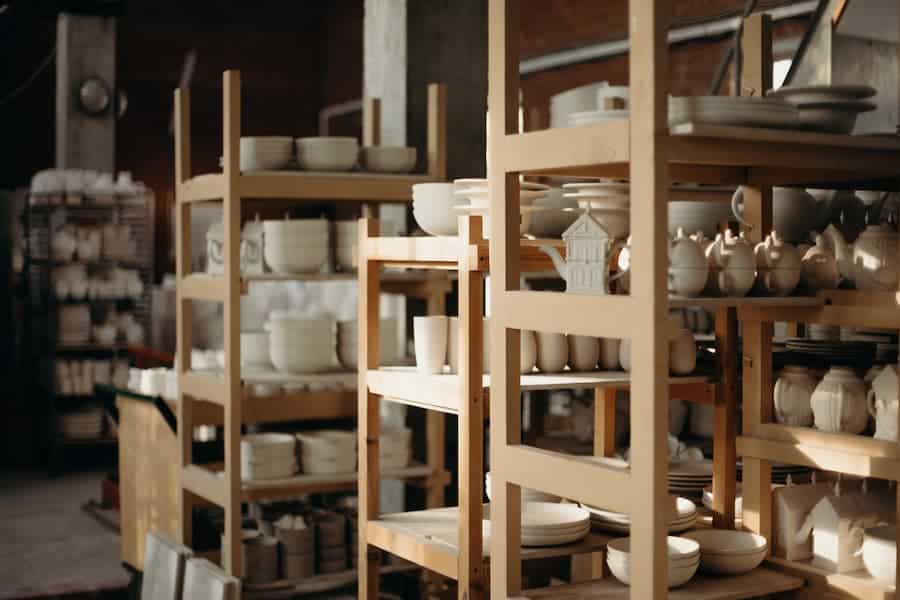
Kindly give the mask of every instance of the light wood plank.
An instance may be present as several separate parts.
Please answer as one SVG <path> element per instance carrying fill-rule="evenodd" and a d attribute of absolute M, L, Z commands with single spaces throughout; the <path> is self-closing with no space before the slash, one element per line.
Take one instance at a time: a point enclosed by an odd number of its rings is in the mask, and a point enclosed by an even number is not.
<path fill-rule="evenodd" d="M 183 181 L 179 187 L 181 202 L 189 203 L 219 200 L 224 196 L 225 180 L 223 174 L 204 174 Z"/>
<path fill-rule="evenodd" d="M 291 498 L 310 493 L 326 493 L 356 490 L 358 479 L 358 472 L 341 474 L 325 475 L 317 475 L 299 474 L 290 478 L 253 481 L 244 481 L 242 485 L 242 496 L 244 502 L 254 502 L 262 500 L 273 500 L 281 498 Z M 382 470 L 379 476 L 383 479 L 406 480 L 417 479 L 427 479 L 435 474 L 431 466 L 427 465 L 411 465 L 407 467 Z"/>
<path fill-rule="evenodd" d="M 427 91 L 428 100 L 427 111 L 427 145 L 428 161 L 427 172 L 429 177 L 436 181 L 443 181 L 447 179 L 447 85 L 442 83 L 429 84 Z"/>
<path fill-rule="evenodd" d="M 181 470 L 182 488 L 209 502 L 227 509 L 229 502 L 225 478 L 217 476 L 214 472 L 198 465 L 187 465 Z"/>
<path fill-rule="evenodd" d="M 182 278 L 180 282 L 183 297 L 188 299 L 202 301 L 223 302 L 226 291 L 226 278 L 223 276 L 218 276 L 203 274 L 191 274 Z"/>
<path fill-rule="evenodd" d="M 616 443 L 616 390 L 612 388 L 596 387 L 594 393 L 594 455 L 608 457 L 615 455 Z"/>
<path fill-rule="evenodd" d="M 718 310 L 715 319 L 717 358 L 720 383 L 717 387 L 718 399 L 714 409 L 713 494 L 713 523 L 718 528 L 734 529 L 734 510 L 734 504 L 736 492 L 736 452 L 735 443 L 737 410 L 737 353 L 738 337 L 736 311 L 732 308 Z"/>
<path fill-rule="evenodd" d="M 767 321 L 774 322 L 779 321 L 823 324 L 828 325 L 841 325 L 848 327 L 900 328 L 900 312 L 896 308 L 882 307 L 877 305 L 865 307 L 862 311 L 860 306 L 846 305 L 834 305 L 815 307 L 775 307 L 763 309 L 751 306 L 744 306 L 739 309 L 739 320 L 744 321 Z"/>
<path fill-rule="evenodd" d="M 363 147 L 368 147 L 379 146 L 381 141 L 381 108 L 380 99 L 369 97 L 364 100 L 363 109 L 363 132 L 362 141 Z"/>
<path fill-rule="evenodd" d="M 559 331 L 572 334 L 614 338 L 628 338 L 639 326 L 633 310 L 636 304 L 631 296 L 595 296 L 571 294 L 560 292 L 508 291 L 503 294 L 502 311 L 493 311 L 492 316 L 506 328 L 542 331 Z M 548 315 L 552 315 L 552 327 L 550 322 Z"/>
<path fill-rule="evenodd" d="M 412 203 L 411 185 L 435 181 L 435 178 L 428 175 L 400 175 L 351 172 L 273 171 L 246 172 L 240 176 L 238 189 L 242 197 L 256 199 L 317 200 L 325 200 L 333 202 L 375 202 Z"/>
<path fill-rule="evenodd" d="M 224 378 L 207 375 L 194 372 L 186 372 L 181 376 L 180 385 L 181 394 L 197 400 L 201 400 L 221 406 L 225 406 L 228 400 L 228 391 L 227 383 Z"/>
<path fill-rule="evenodd" d="M 550 129 L 505 135 L 496 147 L 500 153 L 503 170 L 507 172 L 527 172 L 531 173 L 554 172 L 561 168 L 567 169 L 629 162 L 629 119 L 621 119 L 586 126 L 560 129 Z"/>
<path fill-rule="evenodd" d="M 875 581 L 865 569 L 849 573 L 835 573 L 812 565 L 810 561 L 788 561 L 775 557 L 769 557 L 766 562 L 767 568 L 805 579 L 810 593 L 808 598 L 830 598 L 836 596 L 840 598 L 852 598 L 860 600 L 894 600 L 894 590 Z"/>

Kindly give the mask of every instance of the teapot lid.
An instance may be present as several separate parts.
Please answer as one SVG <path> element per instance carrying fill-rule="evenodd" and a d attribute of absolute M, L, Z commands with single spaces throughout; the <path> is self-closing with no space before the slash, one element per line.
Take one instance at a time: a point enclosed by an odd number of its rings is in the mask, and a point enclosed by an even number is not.
<path fill-rule="evenodd" d="M 224 241 L 224 225 L 222 221 L 218 221 L 210 225 L 207 231 L 206 236 L 207 240 L 220 242 Z"/>

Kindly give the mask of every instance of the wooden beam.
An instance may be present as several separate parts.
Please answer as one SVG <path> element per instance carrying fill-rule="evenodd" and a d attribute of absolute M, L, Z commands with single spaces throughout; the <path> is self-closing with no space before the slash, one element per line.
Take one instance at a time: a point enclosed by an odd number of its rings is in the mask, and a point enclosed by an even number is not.
<path fill-rule="evenodd" d="M 379 146 L 381 141 L 381 106 L 379 98 L 369 98 L 364 99 L 363 112 L 363 147 L 368 147 Z"/>

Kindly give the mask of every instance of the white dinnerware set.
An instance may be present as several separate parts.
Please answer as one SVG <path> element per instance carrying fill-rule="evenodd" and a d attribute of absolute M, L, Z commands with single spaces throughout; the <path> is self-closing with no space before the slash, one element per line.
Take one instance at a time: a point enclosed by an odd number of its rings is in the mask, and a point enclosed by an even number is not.
<path fill-rule="evenodd" d="M 776 98 L 784 101 L 796 108 L 799 123 L 795 128 L 826 133 L 849 134 L 853 132 L 859 114 L 875 110 L 878 105 L 866 100 L 874 97 L 878 90 L 864 85 L 812 85 L 810 86 L 788 86 L 767 92 L 766 98 Z"/>
<path fill-rule="evenodd" d="M 82 396 L 93 395 L 94 384 L 111 385 L 118 387 L 126 387 L 129 376 L 128 360 L 67 360 L 57 359 L 54 363 L 55 389 L 60 396 L 80 395 Z"/>
<path fill-rule="evenodd" d="M 356 138 L 328 136 L 294 138 L 282 136 L 264 136 L 260 137 L 241 137 L 240 142 L 240 170 L 244 172 L 282 170 L 296 168 L 308 171 L 343 172 L 351 171 L 358 165 L 365 171 L 374 173 L 395 174 L 409 173 L 416 165 L 416 149 L 408 147 L 378 146 L 360 148 Z"/>
<path fill-rule="evenodd" d="M 45 169 L 36 173 L 32 178 L 30 189 L 30 203 L 35 206 L 44 205 L 63 205 L 78 206 L 83 204 L 104 205 L 114 204 L 118 200 L 124 203 L 135 200 L 139 196 L 147 193 L 147 189 L 142 182 L 134 181 L 130 172 L 119 172 L 118 177 L 114 179 L 113 175 L 92 170 L 72 169 Z"/>
<path fill-rule="evenodd" d="M 300 274 L 320 272 L 327 262 L 329 254 L 329 222 L 324 219 L 285 219 L 263 221 L 263 253 L 266 264 L 272 272 L 283 274 Z"/>
<path fill-rule="evenodd" d="M 667 536 L 668 556 L 668 588 L 674 588 L 684 585 L 694 576 L 700 565 L 701 557 L 700 547 L 698 543 L 685 537 Z M 614 577 L 625 585 L 630 585 L 631 580 L 630 559 L 630 537 L 612 539 L 607 546 L 607 564 Z"/>
<path fill-rule="evenodd" d="M 630 530 L 630 518 L 628 514 L 605 510 L 582 504 L 582 505 L 590 514 L 592 528 L 612 533 L 627 534 Z M 697 508 L 695 503 L 686 498 L 678 497 L 675 501 L 675 510 L 669 522 L 668 529 L 669 533 L 678 533 L 686 531 L 694 527 L 697 519 Z"/>
<path fill-rule="evenodd" d="M 577 504 L 561 503 L 557 502 L 523 501 L 521 505 L 521 540 L 522 546 L 531 547 L 554 546 L 572 543 L 582 539 L 588 535 L 591 528 L 589 512 Z M 489 526 L 490 512 L 490 505 L 486 505 L 483 514 L 485 525 Z"/>
<path fill-rule="evenodd" d="M 580 209 L 590 209 L 590 215 L 601 224 L 611 239 L 624 239 L 628 237 L 630 229 L 629 223 L 630 199 L 630 184 L 626 181 L 600 180 L 589 182 L 566 183 L 562 186 L 564 197 L 576 201 Z"/>
<path fill-rule="evenodd" d="M 94 406 L 86 406 L 78 411 L 61 413 L 57 417 L 57 430 L 66 438 L 76 440 L 93 439 L 100 438 L 103 434 L 104 412 L 102 408 Z"/>
<path fill-rule="evenodd" d="M 320 373 L 334 370 L 337 364 L 335 353 L 335 344 L 337 328 L 336 322 L 331 317 L 305 318 L 290 310 L 273 310 L 265 327 L 269 334 L 269 357 L 276 370 L 294 374 Z"/>

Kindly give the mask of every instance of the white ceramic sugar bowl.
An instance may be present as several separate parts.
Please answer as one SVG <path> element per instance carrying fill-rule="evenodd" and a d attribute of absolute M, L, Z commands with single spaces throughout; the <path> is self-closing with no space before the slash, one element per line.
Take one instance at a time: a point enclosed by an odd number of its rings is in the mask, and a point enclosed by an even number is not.
<path fill-rule="evenodd" d="M 712 295 L 741 297 L 746 295 L 753 286 L 756 276 L 754 252 L 752 247 L 743 235 L 735 236 L 730 230 L 722 234 L 717 234 L 716 239 L 705 249 L 710 271 L 707 284 L 707 289 Z"/>
<path fill-rule="evenodd" d="M 709 271 L 709 264 L 704 253 L 704 248 L 701 243 L 690 237 L 686 236 L 682 228 L 678 228 L 675 237 L 669 241 L 669 251 L 668 288 L 670 293 L 681 296 L 692 297 L 699 295 L 705 287 Z"/>
<path fill-rule="evenodd" d="M 866 393 L 864 384 L 851 369 L 843 367 L 832 367 L 816 387 L 811 398 L 811 405 L 814 416 L 815 427 L 821 431 L 859 434 L 864 430 L 868 422 L 869 415 L 866 403 Z"/>
<path fill-rule="evenodd" d="M 817 384 L 807 368 L 799 366 L 786 366 L 781 372 L 774 386 L 774 398 L 775 416 L 778 423 L 794 426 L 811 426 L 813 422 L 813 414 L 811 406 L 811 397 Z"/>
<path fill-rule="evenodd" d="M 864 290 L 874 290 L 893 291 L 897 289 L 898 281 L 898 234 L 889 227 L 884 225 L 870 225 L 862 232 L 853 245 L 853 274 L 857 289 Z"/>
<path fill-rule="evenodd" d="M 827 246 L 824 238 L 818 234 L 815 238 L 815 245 L 806 252 L 802 259 L 801 278 L 807 288 L 814 290 L 828 290 L 837 288 L 841 278 L 836 259 L 833 253 Z"/>
<path fill-rule="evenodd" d="M 762 291 L 767 294 L 777 296 L 787 296 L 791 294 L 799 283 L 801 271 L 801 258 L 795 247 L 781 239 L 777 232 L 773 231 L 761 242 L 756 245 L 754 249 L 757 271 L 757 282 Z"/>

